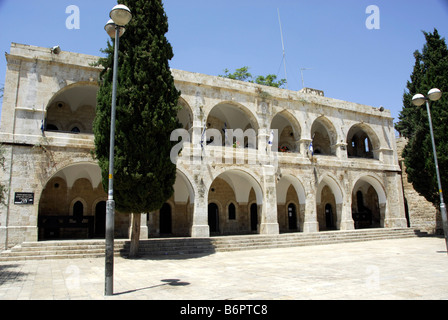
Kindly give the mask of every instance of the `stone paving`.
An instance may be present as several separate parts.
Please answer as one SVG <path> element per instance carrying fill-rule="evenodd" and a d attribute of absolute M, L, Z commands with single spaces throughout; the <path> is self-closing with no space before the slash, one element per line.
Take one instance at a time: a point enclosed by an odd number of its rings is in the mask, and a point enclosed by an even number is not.
<path fill-rule="evenodd" d="M 437 300 L 448 299 L 448 258 L 444 239 L 435 237 L 388 240 L 290 248 L 217 253 L 206 255 L 148 258 L 133 260 L 115 257 L 114 296 L 104 297 L 104 258 L 89 259 L 0 262 L 0 300 L 200 300 L 310 300 L 314 299 L 335 300 L 421 300 Z"/>

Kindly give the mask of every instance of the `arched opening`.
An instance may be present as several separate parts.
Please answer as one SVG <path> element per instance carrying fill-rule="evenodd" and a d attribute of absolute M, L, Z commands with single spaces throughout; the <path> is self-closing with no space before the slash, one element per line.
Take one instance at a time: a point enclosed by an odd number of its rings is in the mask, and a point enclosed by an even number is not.
<path fill-rule="evenodd" d="M 258 213 L 262 204 L 262 191 L 260 186 L 253 176 L 246 172 L 241 170 L 230 170 L 222 173 L 215 178 L 209 188 L 208 197 L 208 203 L 214 204 L 211 208 L 209 205 L 209 224 L 211 233 L 218 233 L 222 235 L 246 234 L 255 232 L 259 230 L 259 226 Z M 257 219 L 255 219 L 255 210 L 257 213 Z M 219 221 L 218 225 L 214 221 Z M 215 228 L 219 225 L 219 229 Z"/>
<path fill-rule="evenodd" d="M 211 235 L 220 233 L 219 232 L 219 209 L 217 204 L 215 203 L 210 203 L 208 206 L 208 224 L 210 229 L 210 233 Z"/>
<path fill-rule="evenodd" d="M 231 220 L 236 220 L 236 208 L 234 204 L 232 203 L 230 203 L 228 207 L 228 219 Z"/>
<path fill-rule="evenodd" d="M 107 198 L 107 194 L 103 191 L 101 180 L 101 171 L 98 165 L 89 163 L 80 163 L 80 164 L 68 166 L 58 172 L 50 178 L 42 192 L 39 202 L 38 215 L 38 240 L 61 239 L 86 239 L 102 234 L 102 229 L 99 223 L 99 209 L 95 207 L 95 203 L 102 198 Z"/>
<path fill-rule="evenodd" d="M 84 213 L 84 206 L 82 202 L 80 201 L 78 201 L 74 204 L 73 209 L 73 216 L 76 221 L 82 221 Z"/>
<path fill-rule="evenodd" d="M 336 131 L 332 123 L 326 118 L 322 116 L 315 120 L 312 127 L 311 132 L 313 151 L 315 155 L 336 155 L 336 148 L 337 136 Z"/>
<path fill-rule="evenodd" d="M 208 145 L 212 144 L 215 146 L 219 145 L 238 148 L 246 148 L 257 149 L 257 132 L 259 127 L 256 118 L 249 109 L 239 104 L 228 102 L 224 102 L 214 106 L 208 115 L 206 124 L 207 130 L 206 140 Z M 213 135 L 213 137 L 210 129 L 214 129 L 221 134 L 221 139 L 220 143 L 214 139 L 218 138 Z"/>
<path fill-rule="evenodd" d="M 386 196 L 380 183 L 373 177 L 366 176 L 358 180 L 354 187 L 352 194 L 352 214 L 355 226 L 355 229 L 372 228 L 379 228 L 384 226 L 384 219 L 386 204 Z"/>
<path fill-rule="evenodd" d="M 169 203 L 164 203 L 161 209 L 160 208 L 159 222 L 160 234 L 163 235 L 170 235 L 172 232 L 172 209 Z"/>
<path fill-rule="evenodd" d="M 356 158 L 379 159 L 376 150 L 380 149 L 379 148 L 379 141 L 375 133 L 368 125 L 364 124 L 357 124 L 352 126 L 347 135 L 347 153 L 348 157 Z"/>
<path fill-rule="evenodd" d="M 52 98 L 47 107 L 45 123 L 43 130 L 51 132 L 60 132 L 76 134 L 80 133 L 87 134 L 93 134 L 93 121 L 95 117 L 96 102 L 96 98 L 98 90 L 97 86 L 89 84 L 74 84 L 61 90 Z"/>
<path fill-rule="evenodd" d="M 278 220 L 280 232 L 303 231 L 303 226 L 305 218 L 306 194 L 303 185 L 299 179 L 291 174 L 283 174 L 281 178 L 277 183 L 277 204 Z M 295 214 L 294 219 L 291 215 L 292 213 L 291 209 L 292 207 Z M 294 227 L 292 228 L 291 222 Z M 293 221 L 289 220 L 293 218 Z"/>
<path fill-rule="evenodd" d="M 282 111 L 276 115 L 273 119 L 271 123 L 271 130 L 277 130 L 278 136 L 278 142 L 279 152 L 294 153 L 300 152 L 300 144 L 297 142 L 300 140 L 301 132 L 300 126 L 296 119 L 287 111 Z"/>
<path fill-rule="evenodd" d="M 183 129 L 187 130 L 188 131 L 192 128 L 193 124 L 193 115 L 190 107 L 186 101 L 182 98 L 180 96 L 178 103 L 180 107 L 180 109 L 177 114 L 177 118 L 178 120 L 181 124 Z"/>
<path fill-rule="evenodd" d="M 193 218 L 193 210 L 195 199 L 195 193 L 190 178 L 181 170 L 177 168 L 175 182 L 173 186 L 174 192 L 161 209 L 147 214 L 147 221 L 148 233 L 151 235 L 163 235 L 163 237 L 186 237 L 190 236 Z"/>
<path fill-rule="evenodd" d="M 343 196 L 341 188 L 335 180 L 329 176 L 327 176 L 322 179 L 317 189 L 317 195 L 316 199 L 317 207 L 317 217 L 319 225 L 319 230 L 324 231 L 332 230 L 336 230 L 340 228 L 342 211 L 343 205 Z"/>

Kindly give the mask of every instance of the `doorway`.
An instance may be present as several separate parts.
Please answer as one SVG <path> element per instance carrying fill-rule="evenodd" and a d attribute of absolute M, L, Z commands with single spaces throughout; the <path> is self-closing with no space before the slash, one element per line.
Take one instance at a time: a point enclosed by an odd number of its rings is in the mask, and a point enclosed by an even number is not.
<path fill-rule="evenodd" d="M 172 211 L 171 206 L 167 203 L 165 203 L 160 210 L 159 222 L 160 234 L 171 234 L 172 232 Z"/>
<path fill-rule="evenodd" d="M 296 208 L 295 204 L 292 203 L 288 205 L 288 222 L 289 230 L 297 230 L 297 219 Z"/>
<path fill-rule="evenodd" d="M 208 206 L 208 222 L 210 230 L 210 233 L 218 233 L 219 231 L 219 210 L 217 204 L 213 203 L 210 203 Z"/>
<path fill-rule="evenodd" d="M 335 228 L 333 214 L 333 209 L 331 204 L 326 204 L 325 209 L 326 228 L 328 230 L 334 230 Z"/>
<path fill-rule="evenodd" d="M 250 219 L 251 231 L 257 231 L 258 227 L 258 207 L 256 203 L 253 203 L 250 208 Z"/>

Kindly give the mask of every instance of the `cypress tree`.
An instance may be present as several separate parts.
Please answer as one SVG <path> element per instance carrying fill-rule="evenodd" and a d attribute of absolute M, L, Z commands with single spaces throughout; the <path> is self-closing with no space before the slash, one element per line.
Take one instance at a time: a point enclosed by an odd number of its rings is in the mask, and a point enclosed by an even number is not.
<path fill-rule="evenodd" d="M 415 63 L 413 71 L 407 84 L 407 89 L 403 96 L 403 108 L 399 116 L 399 121 L 396 126 L 401 135 L 409 140 L 403 151 L 403 156 L 409 181 L 417 192 L 424 196 L 427 200 L 438 206 L 440 202 L 435 165 L 426 106 L 417 107 L 412 104 L 412 97 L 418 93 L 426 95 L 430 89 L 437 88 L 444 92 L 448 92 L 448 49 L 444 38 L 441 37 L 435 28 L 433 33 L 423 32 L 426 39 L 422 52 L 417 51 L 414 53 Z M 440 172 L 441 176 L 442 186 L 446 186 L 448 182 L 448 96 L 444 93 L 441 100 L 431 103 L 431 113 Z"/>
<path fill-rule="evenodd" d="M 170 141 L 170 133 L 180 126 L 177 120 L 177 104 L 180 93 L 175 87 L 169 64 L 173 56 L 173 50 L 165 35 L 168 31 L 168 20 L 161 0 L 123 0 L 118 3 L 128 6 L 134 17 L 126 27 L 126 33 L 120 38 L 117 95 L 114 175 L 114 197 L 117 212 L 132 215 L 133 221 L 131 239 L 131 256 L 137 253 L 140 224 L 140 214 L 158 210 L 172 196 L 176 173 L 176 166 L 170 161 L 170 152 L 175 143 Z M 108 190 L 108 180 L 111 100 L 114 50 L 113 44 L 108 40 L 107 47 L 103 52 L 107 54 L 97 62 L 105 68 L 100 75 L 100 86 L 97 98 L 96 118 L 94 122 L 95 152 L 101 169 L 104 189 Z"/>

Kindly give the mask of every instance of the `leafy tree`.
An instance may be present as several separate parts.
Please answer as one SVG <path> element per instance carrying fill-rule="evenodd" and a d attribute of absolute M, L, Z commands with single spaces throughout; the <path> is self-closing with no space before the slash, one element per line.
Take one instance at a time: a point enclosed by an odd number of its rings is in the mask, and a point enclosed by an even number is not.
<path fill-rule="evenodd" d="M 276 82 L 277 76 L 270 74 L 265 77 L 263 76 L 258 76 L 255 81 L 255 83 L 263 85 L 275 87 L 280 88 L 286 83 L 286 79 L 282 79 Z"/>
<path fill-rule="evenodd" d="M 444 92 L 448 92 L 448 49 L 444 38 L 441 37 L 435 28 L 433 33 L 423 32 L 426 39 L 422 52 L 417 51 L 414 53 L 415 63 L 413 71 L 407 84 L 407 89 L 403 96 L 403 108 L 399 116 L 399 121 L 395 126 L 401 135 L 409 140 L 403 152 L 404 161 L 409 181 L 418 192 L 435 205 L 439 206 L 440 202 L 435 165 L 426 106 L 416 107 L 411 102 L 414 95 L 418 93 L 426 95 L 430 89 L 437 88 Z M 448 185 L 448 98 L 445 93 L 440 101 L 431 102 L 431 113 L 439 166 L 439 171 L 441 175 L 442 186 Z"/>
<path fill-rule="evenodd" d="M 287 80 L 283 79 L 277 81 L 277 76 L 272 74 L 267 75 L 266 77 L 262 76 L 258 76 L 254 79 L 251 73 L 249 73 L 249 67 L 245 66 L 244 67 L 237 69 L 234 73 L 230 73 L 228 69 L 224 69 L 224 75 L 220 75 L 218 76 L 236 80 L 243 81 L 252 83 L 256 83 L 262 85 L 270 86 L 279 88 L 283 87 Z"/>
<path fill-rule="evenodd" d="M 131 256 L 137 255 L 140 226 L 140 214 L 158 210 L 172 196 L 176 173 L 176 166 L 170 161 L 170 152 L 175 143 L 170 141 L 170 133 L 179 126 L 177 119 L 177 104 L 180 93 L 175 87 L 169 64 L 174 52 L 165 35 L 168 31 L 168 20 L 161 0 L 122 0 L 121 3 L 129 7 L 134 17 L 126 27 L 126 33 L 120 38 L 116 120 L 114 179 L 114 196 L 117 212 L 132 214 L 131 249 Z M 95 151 L 102 173 L 104 189 L 108 189 L 109 146 L 110 136 L 110 114 L 113 67 L 113 45 L 108 41 L 105 58 L 101 58 L 98 62 L 104 69 L 100 77 L 101 83 L 97 98 L 96 117 L 94 123 Z"/>
<path fill-rule="evenodd" d="M 248 72 L 249 68 L 249 67 L 246 66 L 235 70 L 237 71 L 233 72 L 235 73 L 230 74 L 228 69 L 224 69 L 225 75 L 218 75 L 221 77 L 229 78 L 229 79 L 242 81 L 251 82 L 252 82 L 252 74 Z"/>

